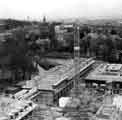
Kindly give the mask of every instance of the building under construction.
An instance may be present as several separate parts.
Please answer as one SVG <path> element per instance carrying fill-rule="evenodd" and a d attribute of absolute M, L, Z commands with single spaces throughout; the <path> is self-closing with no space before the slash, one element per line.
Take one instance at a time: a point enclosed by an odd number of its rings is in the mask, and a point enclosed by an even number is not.
<path fill-rule="evenodd" d="M 34 83 L 38 91 L 35 92 L 38 93 L 36 97 L 36 94 L 34 98 L 33 98 L 35 102 L 39 102 L 41 104 L 46 103 L 44 104 L 49 104 L 58 103 L 59 98 L 65 96 L 67 96 L 69 94 L 70 90 L 74 88 L 74 79 L 76 75 L 75 68 L 73 60 L 69 60 L 69 64 L 65 65 L 60 65 L 53 68 L 49 70 L 47 74 L 42 78 L 41 77 L 33 78 L 33 79 L 28 81 L 29 84 L 26 84 L 27 82 L 22 86 L 20 86 L 24 89 L 30 89 L 34 87 Z M 94 60 L 90 59 L 82 59 L 81 57 L 80 61 L 80 65 L 79 63 L 80 71 L 76 74 L 80 74 L 79 75 L 81 79 L 91 68 L 92 70 L 92 66 L 95 62 Z"/>
<path fill-rule="evenodd" d="M 21 99 L 21 100 L 8 97 L 2 96 L 0 96 L 0 119 L 3 120 L 21 120 L 23 119 L 30 113 L 35 109 L 37 108 L 37 104 L 36 104 L 33 102 L 29 100 L 27 100 Z"/>
<path fill-rule="evenodd" d="M 94 83 L 98 85 L 96 86 L 107 86 L 106 89 L 106 91 L 108 87 L 109 91 L 110 89 L 112 93 L 121 94 L 122 92 L 122 80 L 121 82 L 122 76 L 122 64 L 112 64 L 105 63 L 101 64 L 93 71 L 85 78 L 85 83 L 86 81 L 87 86 L 93 87 L 94 85 Z"/>

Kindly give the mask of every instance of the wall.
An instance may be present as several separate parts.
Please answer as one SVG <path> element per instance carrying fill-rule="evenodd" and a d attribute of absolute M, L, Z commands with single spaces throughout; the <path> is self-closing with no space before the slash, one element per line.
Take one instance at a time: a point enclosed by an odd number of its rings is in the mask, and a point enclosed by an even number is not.
<path fill-rule="evenodd" d="M 38 104 L 53 104 L 53 92 L 49 91 L 47 91 L 39 90 L 39 92 L 37 96 L 32 99 L 32 101 L 33 101 Z"/>

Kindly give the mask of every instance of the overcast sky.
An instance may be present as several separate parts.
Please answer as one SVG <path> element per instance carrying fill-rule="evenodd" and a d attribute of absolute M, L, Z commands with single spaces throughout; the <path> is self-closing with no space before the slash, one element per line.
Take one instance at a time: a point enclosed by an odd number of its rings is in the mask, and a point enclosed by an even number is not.
<path fill-rule="evenodd" d="M 114 17 L 122 17 L 122 0 L 0 0 L 0 18 L 10 18 L 23 19 L 27 19 L 27 15 L 28 17 L 29 15 L 30 19 L 41 19 L 41 17 L 45 15 L 46 16 L 49 18 L 53 19 L 60 18 L 67 18 L 76 17 L 95 18 Z"/>

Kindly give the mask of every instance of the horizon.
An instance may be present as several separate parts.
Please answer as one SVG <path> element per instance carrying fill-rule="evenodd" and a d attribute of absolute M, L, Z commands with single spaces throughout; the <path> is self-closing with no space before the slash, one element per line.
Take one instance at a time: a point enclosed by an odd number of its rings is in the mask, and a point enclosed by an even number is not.
<path fill-rule="evenodd" d="M 13 0 L 3 0 L 5 1 L 0 1 L 0 18 L 6 19 L 11 18 L 9 19 L 28 20 L 38 20 L 38 21 L 42 20 L 43 16 L 46 16 L 47 20 L 69 19 L 72 18 L 94 19 L 112 19 L 121 18 L 122 14 L 121 12 L 122 10 L 122 1 L 120 0 L 84 0 L 86 1 L 82 0 L 46 0 L 45 1 L 39 0 L 19 0 L 21 1 Z"/>

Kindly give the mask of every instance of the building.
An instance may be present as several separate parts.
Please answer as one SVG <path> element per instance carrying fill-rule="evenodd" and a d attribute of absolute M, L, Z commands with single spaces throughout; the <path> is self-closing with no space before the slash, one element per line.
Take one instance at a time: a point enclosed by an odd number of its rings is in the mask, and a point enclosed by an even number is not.
<path fill-rule="evenodd" d="M 4 32 L 6 28 L 6 22 L 4 20 L 0 20 L 0 33 Z"/>
<path fill-rule="evenodd" d="M 39 51 L 44 52 L 50 49 L 50 39 L 46 38 L 48 39 L 39 39 L 41 38 L 38 39 L 35 41 L 36 45 L 40 48 Z"/>
<path fill-rule="evenodd" d="M 37 108 L 37 105 L 31 101 L 27 100 L 19 100 L 15 99 L 2 96 L 0 98 L 0 119 L 3 120 L 20 120 L 27 116 L 28 116 L 29 112 L 30 113 Z"/>
<path fill-rule="evenodd" d="M 42 78 L 39 76 L 30 80 L 23 85 L 22 88 L 26 89 L 30 89 L 34 87 L 34 86 L 38 88 L 38 94 L 33 99 L 35 102 L 35 98 L 41 105 L 42 103 L 49 104 L 58 103 L 58 99 L 63 96 L 67 96 L 67 95 L 74 86 L 74 78 L 76 74 L 74 65 L 73 60 L 69 60 L 69 62 L 65 62 L 67 63 L 63 65 L 59 65 L 49 70 L 46 75 Z M 91 59 L 81 59 L 80 62 L 80 70 L 77 74 L 79 74 L 81 78 L 91 69 L 92 69 L 92 65 L 93 65 L 95 61 Z"/>
<path fill-rule="evenodd" d="M 89 86 L 93 86 L 94 82 L 95 83 L 99 86 L 102 86 L 103 84 L 108 86 L 109 89 L 111 89 L 111 92 L 116 93 L 121 93 L 122 83 L 122 64 L 112 64 L 104 63 L 102 64 L 101 64 L 93 71 L 85 78 L 86 85 Z"/>
<path fill-rule="evenodd" d="M 43 39 L 49 38 L 49 34 L 50 30 L 49 32 L 50 28 L 49 29 L 50 25 L 46 20 L 46 17 L 44 16 L 43 20 L 40 24 L 39 26 L 40 32 L 40 38 Z"/>
<path fill-rule="evenodd" d="M 95 116 L 95 120 L 119 120 L 119 117 L 118 110 L 115 106 L 111 105 L 102 105 L 97 112 Z"/>
<path fill-rule="evenodd" d="M 73 24 L 62 24 L 60 25 L 56 25 L 55 28 L 55 35 L 57 42 L 58 40 L 59 46 L 60 48 L 60 46 L 63 47 L 68 47 L 70 44 L 72 40 L 73 42 L 74 38 L 74 28 Z"/>
<path fill-rule="evenodd" d="M 3 32 L 5 33 L 0 33 L 0 42 L 3 43 L 7 41 L 7 39 L 12 38 L 13 34 L 10 32 Z"/>

